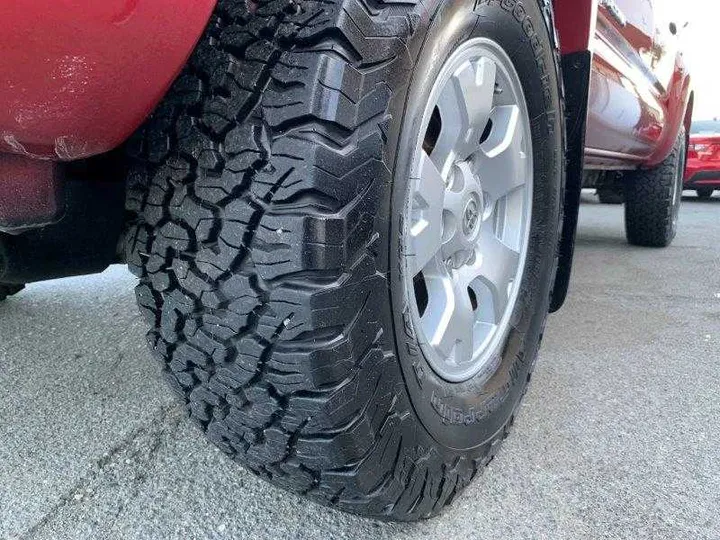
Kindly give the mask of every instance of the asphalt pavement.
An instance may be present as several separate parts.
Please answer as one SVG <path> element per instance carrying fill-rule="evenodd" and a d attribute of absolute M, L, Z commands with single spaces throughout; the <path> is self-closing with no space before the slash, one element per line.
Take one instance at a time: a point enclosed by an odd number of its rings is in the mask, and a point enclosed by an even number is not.
<path fill-rule="evenodd" d="M 144 323 L 138 316 L 133 293 L 134 279 L 123 267 L 115 267 L 98 276 L 35 284 L 0 306 L 0 538 L 16 539 L 294 539 L 551 539 L 614 538 L 720 539 L 720 196 L 703 203 L 689 193 L 684 202 L 678 239 L 666 250 L 632 248 L 625 243 L 621 207 L 599 205 L 587 194 L 582 208 L 576 269 L 567 306 L 551 318 L 535 377 L 509 440 L 493 463 L 440 518 L 417 524 L 380 524 L 320 507 L 267 485 L 224 457 L 197 433 L 162 382 L 144 343 Z"/>

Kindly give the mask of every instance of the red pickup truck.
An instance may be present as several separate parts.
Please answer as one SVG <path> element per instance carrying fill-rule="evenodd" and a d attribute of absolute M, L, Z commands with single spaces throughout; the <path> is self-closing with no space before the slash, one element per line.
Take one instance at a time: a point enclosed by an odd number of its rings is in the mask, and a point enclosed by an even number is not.
<path fill-rule="evenodd" d="M 675 236 L 693 99 L 673 23 L 658 19 L 652 0 L 109 0 L 61 0 L 52 3 L 20 0 L 0 4 L 0 78 L 0 299 L 19 292 L 29 282 L 101 271 L 112 263 L 127 263 L 139 280 L 137 299 L 150 328 L 148 338 L 168 380 L 208 438 L 235 460 L 278 485 L 346 511 L 388 519 L 412 520 L 437 514 L 491 460 L 509 430 L 532 373 L 548 315 L 563 304 L 569 283 L 581 187 L 586 179 L 622 181 L 628 241 L 641 246 L 667 246 Z"/>

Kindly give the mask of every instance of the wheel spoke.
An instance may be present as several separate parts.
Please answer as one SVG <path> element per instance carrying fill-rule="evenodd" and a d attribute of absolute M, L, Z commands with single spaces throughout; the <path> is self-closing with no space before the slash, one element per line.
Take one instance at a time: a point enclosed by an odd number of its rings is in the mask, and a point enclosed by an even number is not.
<path fill-rule="evenodd" d="M 451 362 L 458 365 L 468 362 L 472 359 L 473 351 L 473 330 L 475 323 L 475 316 L 467 289 L 462 287 L 459 281 L 446 275 L 442 277 L 438 276 L 432 277 L 427 280 L 430 297 L 435 299 L 439 305 L 429 305 L 422 322 L 430 343 L 440 354 Z"/>
<path fill-rule="evenodd" d="M 442 219 L 445 184 L 439 172 L 432 161 L 425 152 L 422 152 L 415 172 L 411 180 L 415 186 L 413 217 L 410 233 L 412 238 L 412 251 L 409 255 L 413 260 L 412 269 L 413 275 L 417 275 L 440 250 L 442 243 Z"/>
<path fill-rule="evenodd" d="M 511 281 L 516 274 L 521 255 L 504 244 L 495 235 L 487 235 L 481 243 L 480 248 L 482 255 L 483 263 L 480 270 L 480 278 L 490 290 L 493 298 L 495 317 L 495 323 L 499 323 L 504 315 L 509 299 L 509 288 Z"/>
<path fill-rule="evenodd" d="M 488 322 L 499 324 L 506 310 L 509 300 L 510 285 L 516 274 L 520 259 L 520 253 L 507 246 L 492 233 L 488 231 L 482 235 L 478 255 L 474 264 L 460 269 L 462 286 L 469 287 L 473 281 L 480 280 L 484 287 L 489 291 L 492 298 L 494 319 Z"/>
<path fill-rule="evenodd" d="M 487 194 L 491 205 L 527 183 L 525 164 L 528 157 L 523 149 L 523 130 L 521 126 L 522 121 L 519 107 L 515 106 L 496 107 L 491 116 L 493 128 L 489 139 L 483 143 L 478 166 L 478 172 L 480 176 L 483 189 Z"/>
<path fill-rule="evenodd" d="M 478 149 L 481 136 L 488 122 L 492 108 L 496 78 L 496 64 L 488 59 L 482 58 L 473 62 L 467 61 L 454 73 L 439 98 L 438 105 L 442 122 L 442 130 L 431 157 L 443 176 L 447 175 L 452 162 L 465 160 Z"/>

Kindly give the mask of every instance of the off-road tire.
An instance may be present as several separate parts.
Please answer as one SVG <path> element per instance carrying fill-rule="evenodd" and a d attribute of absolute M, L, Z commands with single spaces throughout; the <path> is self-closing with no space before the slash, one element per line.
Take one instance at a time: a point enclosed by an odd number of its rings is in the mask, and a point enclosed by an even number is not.
<path fill-rule="evenodd" d="M 16 294 L 23 290 L 25 287 L 24 285 L 4 284 L 0 284 L 0 302 L 6 300 L 8 297 Z"/>
<path fill-rule="evenodd" d="M 564 160 L 563 107 L 549 0 L 426 0 L 221 1 L 204 37 L 170 94 L 130 144 L 127 252 L 130 267 L 140 279 L 136 298 L 151 328 L 147 338 L 166 376 L 208 438 L 231 457 L 271 482 L 335 508 L 384 519 L 412 520 L 432 516 L 448 505 L 493 457 L 508 431 L 530 378 L 545 325 L 557 256 Z M 449 49 L 479 31 L 502 39 L 519 70 L 529 103 L 536 170 L 531 245 L 519 302 L 500 367 L 490 380 L 473 380 L 457 385 L 439 382 L 422 365 L 397 297 L 400 284 L 396 228 L 401 227 L 401 190 L 394 185 L 408 89 L 418 63 L 437 42 Z"/>
<path fill-rule="evenodd" d="M 703 200 L 707 200 L 711 198 L 714 192 L 714 188 L 699 188 L 701 189 L 696 189 L 696 193 L 698 198 Z"/>
<path fill-rule="evenodd" d="M 682 198 L 683 176 L 686 159 L 686 138 L 684 128 L 680 133 L 671 153 L 666 160 L 655 168 L 633 171 L 625 174 L 625 221 L 626 235 L 630 244 L 647 247 L 668 247 L 676 236 L 679 210 Z"/>

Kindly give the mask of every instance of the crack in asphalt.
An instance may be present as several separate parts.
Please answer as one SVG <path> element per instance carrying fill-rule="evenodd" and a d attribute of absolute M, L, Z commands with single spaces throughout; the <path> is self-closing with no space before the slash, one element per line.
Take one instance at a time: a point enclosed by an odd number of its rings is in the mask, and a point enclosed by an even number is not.
<path fill-rule="evenodd" d="M 54 521 L 67 507 L 76 506 L 78 509 L 96 493 L 102 490 L 103 479 L 106 474 L 126 473 L 128 469 L 135 473 L 130 480 L 132 496 L 129 500 L 137 496 L 141 487 L 148 479 L 157 454 L 163 443 L 174 437 L 181 422 L 185 418 L 184 407 L 179 403 L 160 408 L 150 422 L 135 429 L 106 452 L 92 464 L 89 473 L 79 479 L 70 489 L 60 496 L 59 500 L 33 525 L 19 536 L 11 536 L 11 539 L 24 540 L 31 540 Z M 117 520 L 126 506 L 125 502 L 121 503 L 112 521 Z"/>

